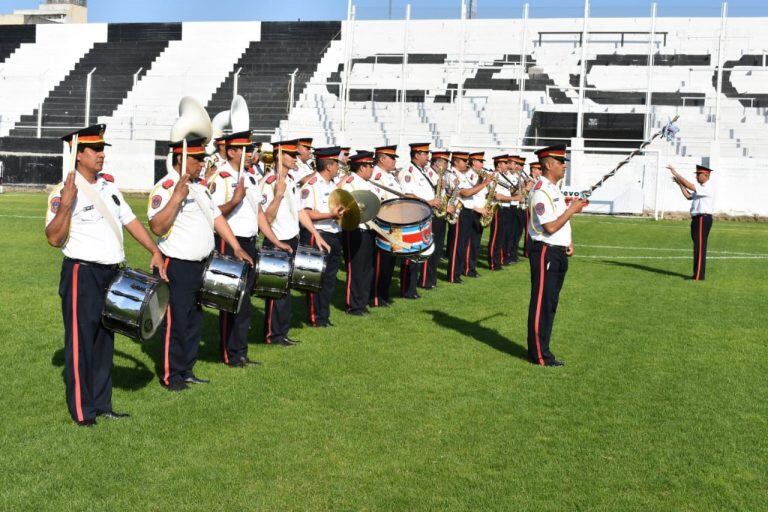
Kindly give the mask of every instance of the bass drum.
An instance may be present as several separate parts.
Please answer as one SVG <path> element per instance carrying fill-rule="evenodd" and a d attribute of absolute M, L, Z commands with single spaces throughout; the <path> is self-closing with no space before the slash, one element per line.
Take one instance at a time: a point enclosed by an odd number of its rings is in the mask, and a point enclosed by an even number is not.
<path fill-rule="evenodd" d="M 105 298 L 105 305 L 102 314 L 102 322 L 105 328 L 142 342 L 150 339 L 160 326 L 164 317 L 169 300 L 169 286 L 160 278 L 149 274 L 141 270 L 126 268 L 119 271 L 108 287 Z"/>
<path fill-rule="evenodd" d="M 260 297 L 277 299 L 285 297 L 289 291 L 289 287 L 293 266 L 291 256 L 289 253 L 277 250 L 261 249 L 254 260 L 255 278 L 253 294 Z"/>
<path fill-rule="evenodd" d="M 220 254 L 214 251 L 207 263 L 203 273 L 203 282 L 200 292 L 200 304 L 212 308 L 231 313 L 235 313 L 239 310 L 243 300 L 246 296 L 245 292 L 249 268 L 248 264 L 229 256 Z"/>
<path fill-rule="evenodd" d="M 431 228 L 432 208 L 422 200 L 407 198 L 390 199 L 383 202 L 378 213 L 373 222 L 394 241 L 394 245 L 379 235 L 376 239 L 376 244 L 379 249 L 397 256 L 402 256 L 410 258 L 417 257 L 433 245 L 433 237 Z"/>
<path fill-rule="evenodd" d="M 327 255 L 323 252 L 314 248 L 300 245 L 295 252 L 293 263 L 293 269 L 289 286 L 293 289 L 310 292 L 319 292 L 322 286 L 322 277 L 325 271 L 327 260 Z"/>

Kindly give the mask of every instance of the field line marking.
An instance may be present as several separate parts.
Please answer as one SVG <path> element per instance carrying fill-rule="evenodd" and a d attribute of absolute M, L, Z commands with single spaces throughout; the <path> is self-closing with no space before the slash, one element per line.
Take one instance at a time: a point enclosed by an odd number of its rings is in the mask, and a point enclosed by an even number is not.
<path fill-rule="evenodd" d="M 617 246 L 605 245 L 577 244 L 578 247 L 612 249 L 614 249 L 656 251 L 676 251 L 691 252 L 693 248 L 670 248 L 648 247 Z M 768 254 L 762 253 L 751 253 L 728 251 L 707 250 L 707 254 L 714 254 L 738 255 L 747 256 L 768 256 Z"/>
<path fill-rule="evenodd" d="M 45 216 L 36 216 L 16 215 L 10 215 L 0 214 L 0 218 L 15 218 L 36 219 L 45 219 Z"/>
<path fill-rule="evenodd" d="M 639 256 L 617 255 L 583 255 L 575 254 L 574 258 L 595 259 L 618 260 L 648 259 L 657 260 L 671 260 L 675 259 L 690 260 L 692 256 Z M 720 260 L 759 260 L 768 259 L 768 255 L 744 255 L 742 256 L 736 255 L 734 256 L 707 256 L 707 259 Z"/>

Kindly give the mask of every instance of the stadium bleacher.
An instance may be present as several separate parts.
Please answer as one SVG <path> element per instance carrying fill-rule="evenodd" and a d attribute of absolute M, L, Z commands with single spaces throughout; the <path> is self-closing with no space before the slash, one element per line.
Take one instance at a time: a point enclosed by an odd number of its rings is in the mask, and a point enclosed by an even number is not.
<path fill-rule="evenodd" d="M 360 148 L 425 139 L 440 147 L 476 147 L 509 151 L 552 141 L 552 132 L 574 137 L 581 67 L 581 19 L 538 19 L 523 46 L 521 20 L 470 20 L 463 28 L 459 20 L 411 20 L 407 25 L 402 21 L 317 22 L 214 22 L 165 24 L 0 26 L 0 139 L 26 139 L 0 145 L 34 151 L 40 105 L 41 137 L 54 139 L 70 127 L 85 124 L 85 81 L 94 67 L 89 122 L 108 122 L 110 139 L 118 140 L 110 163 L 119 175 L 126 154 L 131 166 L 153 166 L 177 114 L 178 100 L 187 95 L 197 98 L 212 115 L 229 108 L 237 75 L 237 92 L 246 98 L 251 111 L 251 125 L 260 140 L 301 134 L 315 137 L 317 145 L 343 142 Z M 648 193 L 641 211 L 659 202 L 654 189 L 659 157 L 679 165 L 701 162 L 768 175 L 768 146 L 761 135 L 768 124 L 768 88 L 765 81 L 767 36 L 759 18 L 730 18 L 723 70 L 722 97 L 717 102 L 717 78 L 719 18 L 658 18 L 654 42 L 654 74 L 652 83 L 651 130 L 657 130 L 677 114 L 681 131 L 672 143 L 656 144 L 639 174 Z M 610 127 L 633 125 L 626 135 L 600 138 L 634 139 L 585 143 L 585 147 L 632 148 L 638 145 L 640 121 L 646 112 L 649 19 L 592 19 L 586 65 L 585 112 L 592 115 L 584 133 L 612 134 Z M 603 161 L 588 152 L 587 159 L 575 159 L 571 169 L 579 184 L 606 170 L 593 163 Z M 20 183 L 37 182 L 39 175 L 22 168 L 8 170 L 7 180 Z M 734 202 L 723 202 L 723 211 L 745 210 Z M 349 102 L 345 102 L 341 83 L 349 76 Z M 293 101 L 289 100 L 290 76 L 296 69 Z M 148 148 L 146 159 L 136 161 L 137 148 Z M 766 206 L 747 207 L 747 211 L 766 214 Z M 151 183 L 154 173 L 150 170 L 141 183 Z M 715 105 L 720 103 L 720 119 L 715 123 Z M 348 51 L 352 68 L 344 70 Z M 519 55 L 526 52 L 524 70 Z"/>

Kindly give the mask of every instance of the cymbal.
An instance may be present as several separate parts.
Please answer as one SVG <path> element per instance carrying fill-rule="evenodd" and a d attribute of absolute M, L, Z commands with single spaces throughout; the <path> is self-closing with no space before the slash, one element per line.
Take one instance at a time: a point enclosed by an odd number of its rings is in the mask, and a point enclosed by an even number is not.
<path fill-rule="evenodd" d="M 341 189 L 336 189 L 329 195 L 329 207 L 332 211 L 340 205 L 345 209 L 341 219 L 340 225 L 343 230 L 348 231 L 356 230 L 359 225 L 361 213 L 358 204 L 350 193 Z"/>
<path fill-rule="evenodd" d="M 351 192 L 351 195 L 354 199 L 359 207 L 360 213 L 360 223 L 364 223 L 373 219 L 379 211 L 381 203 L 377 195 L 372 192 L 365 190 L 356 190 Z"/>

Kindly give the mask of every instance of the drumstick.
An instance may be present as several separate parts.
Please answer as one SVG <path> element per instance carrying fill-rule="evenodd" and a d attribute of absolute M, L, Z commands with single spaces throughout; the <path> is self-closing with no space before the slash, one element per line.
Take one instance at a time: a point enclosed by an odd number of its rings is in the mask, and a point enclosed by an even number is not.
<path fill-rule="evenodd" d="M 77 149 L 79 137 L 76 133 L 72 138 L 69 157 L 69 167 L 66 172 L 75 171 L 76 167 L 76 161 Z"/>
<path fill-rule="evenodd" d="M 394 239 L 387 233 L 376 224 L 374 223 L 365 223 L 370 229 L 374 231 L 378 234 L 392 246 L 393 250 L 402 249 L 408 249 L 412 248 L 413 244 L 405 243 L 401 244 Z"/>
<path fill-rule="evenodd" d="M 182 163 L 181 166 L 181 176 L 184 176 L 186 174 L 187 166 L 187 142 L 186 137 L 183 141 Z"/>

